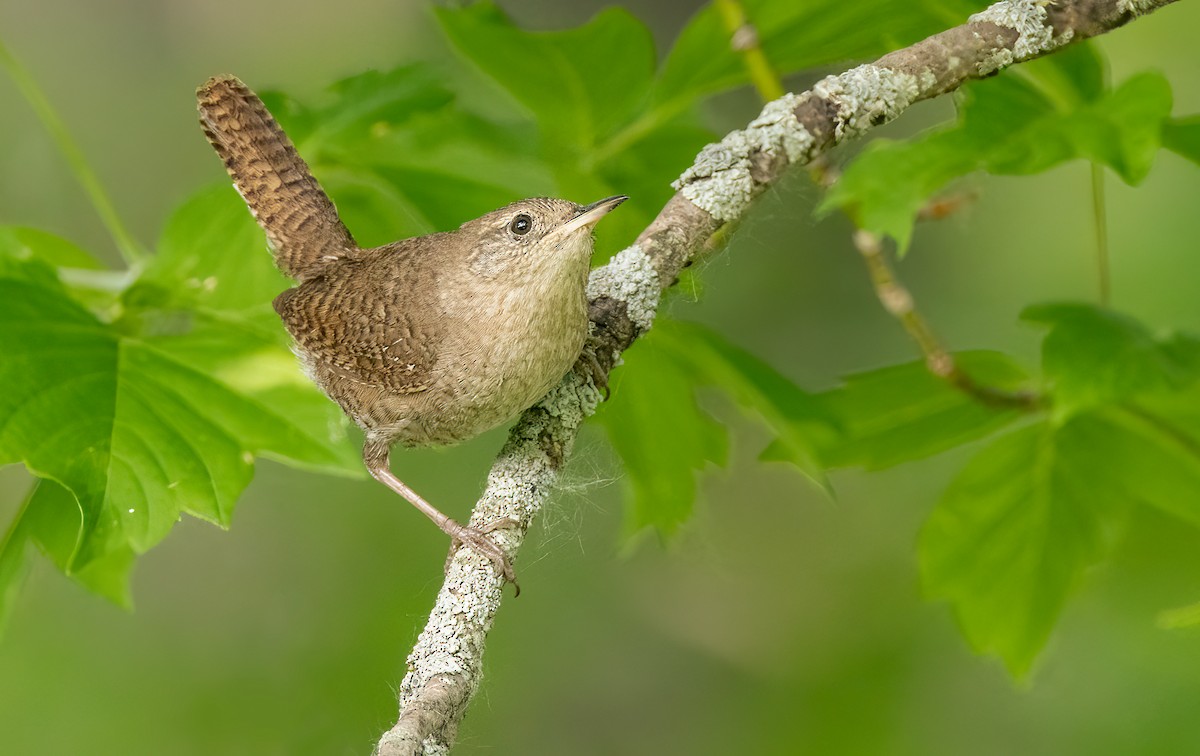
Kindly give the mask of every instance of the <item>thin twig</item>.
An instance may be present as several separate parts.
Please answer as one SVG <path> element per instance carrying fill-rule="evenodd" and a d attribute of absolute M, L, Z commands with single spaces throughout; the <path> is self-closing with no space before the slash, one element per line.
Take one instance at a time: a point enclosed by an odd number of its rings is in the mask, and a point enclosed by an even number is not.
<path fill-rule="evenodd" d="M 916 344 L 923 356 L 930 372 L 982 403 L 993 406 L 1012 407 L 1029 410 L 1040 407 L 1044 401 L 1039 394 L 1031 392 L 1009 392 L 979 383 L 963 371 L 951 353 L 943 347 L 926 321 L 916 309 L 911 293 L 898 279 L 884 252 L 882 242 L 878 235 L 859 228 L 853 235 L 854 244 L 862 256 L 878 298 L 885 310 L 898 321 Z"/>
<path fill-rule="evenodd" d="M 785 88 L 778 73 L 772 65 L 762 49 L 757 27 L 750 21 L 740 0 L 715 0 L 714 5 L 726 29 L 731 35 L 730 46 L 742 59 L 752 83 L 764 101 L 774 100 L 785 95 Z"/>

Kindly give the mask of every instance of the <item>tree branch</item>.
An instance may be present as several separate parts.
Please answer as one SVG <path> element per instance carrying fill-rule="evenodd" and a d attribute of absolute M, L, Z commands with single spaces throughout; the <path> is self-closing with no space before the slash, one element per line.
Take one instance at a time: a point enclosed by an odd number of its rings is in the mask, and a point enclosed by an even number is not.
<path fill-rule="evenodd" d="M 842 74 L 827 77 L 803 94 L 788 94 L 768 104 L 748 127 L 704 148 L 690 167 L 673 185 L 678 191 L 634 243 L 592 274 L 589 285 L 591 336 L 580 364 L 546 398 L 520 416 L 490 473 L 485 491 L 472 513 L 471 524 L 477 526 L 511 517 L 520 525 L 493 534 L 498 544 L 514 559 L 533 519 L 550 494 L 584 419 L 593 413 L 600 399 L 594 381 L 602 382 L 636 338 L 650 328 L 661 292 L 708 246 L 706 241 L 724 225 L 740 218 L 753 199 L 779 179 L 791 164 L 806 164 L 838 144 L 895 118 L 913 103 L 954 90 L 969 79 L 987 76 L 1009 65 L 1044 55 L 1070 42 L 1104 33 L 1176 0 L 1058 0 L 1004 0 L 971 17 L 968 22 Z M 503 581 L 487 560 L 468 549 L 460 549 L 448 565 L 447 575 L 428 622 L 408 660 L 408 671 L 399 688 L 400 719 L 378 740 L 377 753 L 384 756 L 448 754 L 468 704 L 480 681 L 485 640 L 501 601 Z"/>

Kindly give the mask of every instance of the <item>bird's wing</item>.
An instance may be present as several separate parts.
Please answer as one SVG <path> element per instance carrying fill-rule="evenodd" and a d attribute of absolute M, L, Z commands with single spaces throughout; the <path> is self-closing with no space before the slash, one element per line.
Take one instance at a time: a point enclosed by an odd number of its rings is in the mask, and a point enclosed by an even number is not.
<path fill-rule="evenodd" d="M 276 264 L 287 276 L 303 281 L 316 275 L 329 263 L 339 259 L 355 249 L 355 242 L 339 217 L 333 204 L 314 178 L 306 164 L 258 96 L 233 76 L 219 76 L 211 79 L 197 90 L 198 109 L 204 132 L 222 160 L 235 185 L 269 239 Z"/>
<path fill-rule="evenodd" d="M 326 274 L 283 292 L 275 301 L 275 308 L 295 340 L 298 348 L 310 361 L 320 364 L 347 379 L 401 393 L 416 393 L 430 388 L 443 337 L 443 323 L 438 316 L 436 281 L 394 274 L 398 267 L 404 267 L 403 255 L 379 255 L 374 253 L 334 265 Z"/>

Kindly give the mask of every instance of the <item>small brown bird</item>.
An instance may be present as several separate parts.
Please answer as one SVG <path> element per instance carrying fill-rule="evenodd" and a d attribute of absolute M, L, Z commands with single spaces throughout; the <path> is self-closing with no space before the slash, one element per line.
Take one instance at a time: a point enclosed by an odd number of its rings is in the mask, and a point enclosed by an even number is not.
<path fill-rule="evenodd" d="M 593 245 L 593 225 L 627 198 L 617 195 L 583 207 L 562 199 L 525 199 L 467 222 L 454 231 L 406 239 L 372 249 L 358 248 L 330 200 L 260 99 L 236 77 L 219 75 L 198 88 L 198 110 L 205 133 L 266 236 L 278 267 L 300 284 L 278 295 L 273 304 L 290 334 L 305 372 L 365 433 L 363 460 L 372 476 L 412 503 L 452 538 L 452 548 L 464 543 L 490 559 L 509 582 L 515 578 L 506 554 L 484 534 L 505 522 L 477 529 L 452 521 L 389 471 L 391 445 L 419 446 L 455 444 L 496 426 L 532 404 L 557 383 L 579 357 L 588 329 L 586 285 Z"/>

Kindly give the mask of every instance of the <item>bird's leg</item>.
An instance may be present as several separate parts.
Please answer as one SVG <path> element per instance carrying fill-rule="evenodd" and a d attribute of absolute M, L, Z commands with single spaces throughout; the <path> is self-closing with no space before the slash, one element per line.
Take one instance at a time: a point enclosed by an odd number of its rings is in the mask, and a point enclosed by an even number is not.
<path fill-rule="evenodd" d="M 404 498 L 433 521 L 444 532 L 450 536 L 452 542 L 450 556 L 454 554 L 459 545 L 465 544 L 490 560 L 494 566 L 507 582 L 511 582 L 519 590 L 510 560 L 503 550 L 484 535 L 498 528 L 518 524 L 510 518 L 494 522 L 480 529 L 463 525 L 450 518 L 420 496 L 390 471 L 388 447 L 383 444 L 368 442 L 364 447 L 363 458 L 368 470 L 373 477 Z"/>

